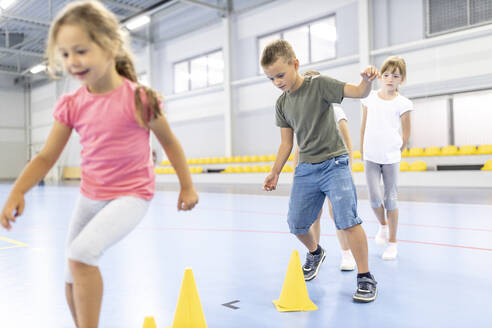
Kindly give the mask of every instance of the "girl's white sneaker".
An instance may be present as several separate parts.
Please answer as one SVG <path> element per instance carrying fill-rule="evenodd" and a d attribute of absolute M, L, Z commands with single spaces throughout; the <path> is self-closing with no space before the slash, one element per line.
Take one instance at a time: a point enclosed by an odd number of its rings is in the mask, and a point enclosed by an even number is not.
<path fill-rule="evenodd" d="M 396 259 L 398 252 L 397 247 L 397 243 L 392 243 L 390 242 L 387 247 L 382 256 L 382 259 L 385 260 L 392 260 Z"/>
<path fill-rule="evenodd" d="M 375 237 L 375 241 L 378 246 L 382 246 L 386 245 L 388 237 L 387 238 L 388 232 L 388 226 L 386 225 L 379 225 L 379 228 L 377 233 Z"/>

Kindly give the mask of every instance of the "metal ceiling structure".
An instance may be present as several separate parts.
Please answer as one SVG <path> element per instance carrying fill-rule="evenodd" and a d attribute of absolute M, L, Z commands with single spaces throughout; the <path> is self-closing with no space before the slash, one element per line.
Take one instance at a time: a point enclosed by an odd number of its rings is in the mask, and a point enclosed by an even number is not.
<path fill-rule="evenodd" d="M 30 75 L 29 70 L 34 66 L 43 62 L 46 40 L 50 24 L 57 12 L 70 2 L 69 0 L 17 0 L 13 5 L 5 10 L 0 9 L 0 74 L 7 74 L 17 76 Z M 186 21 L 186 16 L 190 13 L 194 12 L 194 17 L 198 16 L 202 17 L 207 16 L 217 19 L 228 14 L 227 4 L 239 12 L 250 10 L 275 0 L 141 0 L 101 0 L 119 19 L 123 23 L 134 17 L 144 13 L 152 15 L 154 23 L 160 23 L 173 21 L 178 23 L 170 23 L 169 26 L 175 28 L 168 36 L 178 35 L 178 32 L 188 31 L 193 28 L 193 21 Z M 147 42 L 153 37 L 148 28 L 131 33 L 132 42 Z"/>

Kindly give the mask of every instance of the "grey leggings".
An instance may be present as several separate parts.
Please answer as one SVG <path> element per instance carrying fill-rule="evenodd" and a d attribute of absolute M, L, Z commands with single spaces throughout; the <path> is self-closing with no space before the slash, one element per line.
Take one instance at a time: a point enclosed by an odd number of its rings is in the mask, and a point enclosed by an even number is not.
<path fill-rule="evenodd" d="M 383 203 L 386 210 L 393 210 L 397 209 L 397 187 L 399 167 L 399 163 L 387 164 L 380 164 L 365 160 L 365 165 L 366 179 L 368 188 L 371 207 L 376 208 L 380 207 Z M 384 184 L 384 202 L 381 194 L 381 176 Z"/>
<path fill-rule="evenodd" d="M 99 258 L 103 253 L 106 250 L 132 231 L 144 217 L 150 204 L 150 201 L 135 197 L 127 196 L 105 201 L 97 200 L 93 200 L 80 195 L 71 220 L 67 240 L 66 249 L 67 263 L 65 267 L 65 280 L 69 283 L 73 283 L 73 279 L 68 264 L 68 260 L 74 260 L 92 266 L 97 266 Z"/>

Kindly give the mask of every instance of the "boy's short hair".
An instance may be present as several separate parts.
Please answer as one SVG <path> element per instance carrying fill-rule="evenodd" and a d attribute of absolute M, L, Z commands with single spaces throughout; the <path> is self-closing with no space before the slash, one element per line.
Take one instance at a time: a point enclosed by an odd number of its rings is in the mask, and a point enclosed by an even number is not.
<path fill-rule="evenodd" d="M 302 76 L 306 77 L 309 76 L 315 76 L 320 75 L 320 72 L 313 70 L 309 70 L 307 71 L 302 73 Z"/>
<path fill-rule="evenodd" d="M 276 40 L 269 43 L 264 49 L 262 53 L 260 62 L 262 67 L 266 67 L 271 65 L 277 61 L 281 57 L 282 57 L 289 62 L 297 57 L 292 47 L 287 41 L 283 40 Z"/>
<path fill-rule="evenodd" d="M 390 73 L 394 73 L 398 68 L 402 77 L 402 81 L 406 80 L 406 64 L 403 58 L 398 56 L 389 56 L 383 63 L 381 67 L 380 72 L 382 74 L 387 71 Z"/>

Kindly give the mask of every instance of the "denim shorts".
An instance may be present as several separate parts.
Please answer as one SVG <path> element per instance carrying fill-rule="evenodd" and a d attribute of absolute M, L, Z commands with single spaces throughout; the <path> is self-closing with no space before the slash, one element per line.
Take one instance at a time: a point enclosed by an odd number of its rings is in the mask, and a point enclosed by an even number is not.
<path fill-rule="evenodd" d="M 357 196 L 350 169 L 348 155 L 342 155 L 317 164 L 313 164 L 300 162 L 296 168 L 290 197 L 288 217 L 288 222 L 291 234 L 304 234 L 308 232 L 311 226 L 316 220 L 319 213 L 323 205 L 325 197 L 328 197 L 332 205 L 335 223 L 337 230 L 343 230 L 362 223 L 362 220 L 358 217 L 357 208 Z"/>

